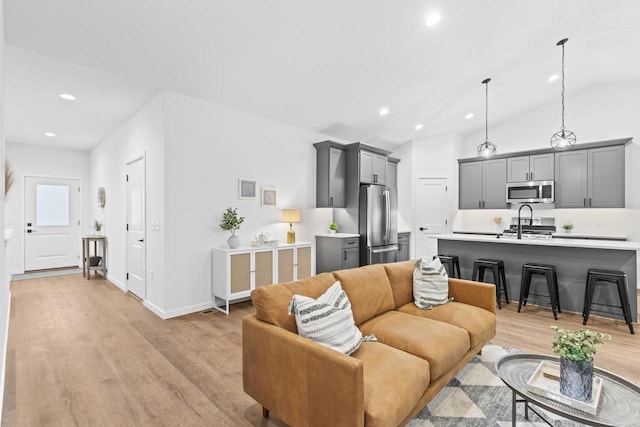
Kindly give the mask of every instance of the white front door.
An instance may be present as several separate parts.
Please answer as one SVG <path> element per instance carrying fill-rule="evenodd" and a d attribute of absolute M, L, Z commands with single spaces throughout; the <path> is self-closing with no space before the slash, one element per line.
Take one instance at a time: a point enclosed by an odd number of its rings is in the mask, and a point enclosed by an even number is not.
<path fill-rule="evenodd" d="M 126 187 L 126 205 L 127 255 L 126 261 L 127 269 L 126 277 L 128 290 L 140 298 L 144 300 L 146 287 L 145 276 L 145 168 L 145 161 L 143 157 L 127 164 Z"/>
<path fill-rule="evenodd" d="M 24 220 L 25 228 L 24 255 L 25 271 L 79 266 L 81 242 L 80 235 L 80 179 L 70 179 L 26 176 L 24 188 Z"/>
<path fill-rule="evenodd" d="M 416 190 L 416 214 L 415 218 L 416 230 L 416 254 L 418 258 L 427 257 L 431 258 L 433 255 L 437 255 L 437 239 L 431 238 L 434 235 L 445 233 L 447 229 L 447 178 L 418 178 Z"/>

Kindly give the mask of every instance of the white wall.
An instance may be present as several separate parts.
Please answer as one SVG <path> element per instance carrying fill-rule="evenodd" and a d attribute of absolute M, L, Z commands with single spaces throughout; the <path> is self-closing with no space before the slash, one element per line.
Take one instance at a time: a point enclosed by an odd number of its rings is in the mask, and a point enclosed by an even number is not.
<path fill-rule="evenodd" d="M 100 208 L 97 203 L 92 205 L 93 217 L 104 223 L 105 234 L 108 240 L 108 278 L 122 288 L 126 287 L 125 273 L 126 275 L 125 186 L 126 163 L 144 154 L 146 158 L 146 206 L 147 230 L 149 230 L 150 219 L 160 221 L 160 231 L 147 231 L 145 240 L 147 252 L 146 269 L 148 278 L 150 270 L 155 272 L 154 281 L 148 281 L 145 303 L 153 307 L 163 307 L 165 303 L 165 259 L 164 255 L 165 239 L 164 214 L 165 205 L 164 144 L 163 115 L 166 95 L 161 93 L 155 97 L 130 118 L 113 131 L 97 146 L 90 152 L 90 162 L 91 188 L 105 187 L 106 203 L 104 208 Z"/>
<path fill-rule="evenodd" d="M 93 218 L 90 204 L 96 200 L 96 190 L 89 186 L 89 151 L 56 149 L 32 145 L 6 142 L 6 157 L 14 173 L 14 183 L 6 197 L 5 206 L 5 220 L 7 228 L 12 228 L 14 232 L 12 242 L 8 249 L 8 267 L 11 274 L 24 274 L 24 231 L 24 176 L 43 176 L 61 178 L 76 178 L 81 180 L 81 233 L 86 234 L 92 231 Z M 81 250 L 81 242 L 77 241 L 77 246 L 79 255 Z"/>
<path fill-rule="evenodd" d="M 165 315 L 172 316 L 211 307 L 211 248 L 225 246 L 229 233 L 219 229 L 223 211 L 229 207 L 238 208 L 238 213 L 246 218 L 238 233 L 244 245 L 249 245 L 253 237 L 261 232 L 269 232 L 272 238 L 285 242 L 288 225 L 280 222 L 282 208 L 296 208 L 301 210 L 301 223 L 294 225 L 297 241 L 313 242 L 315 233 L 325 231 L 332 218 L 331 209 L 315 209 L 315 150 L 312 143 L 328 139 L 327 136 L 176 93 L 168 93 L 165 128 L 166 146 L 166 253 L 167 277 Z M 277 187 L 277 207 L 261 207 L 259 196 L 256 200 L 238 200 L 238 178 L 255 179 L 258 188 Z"/>

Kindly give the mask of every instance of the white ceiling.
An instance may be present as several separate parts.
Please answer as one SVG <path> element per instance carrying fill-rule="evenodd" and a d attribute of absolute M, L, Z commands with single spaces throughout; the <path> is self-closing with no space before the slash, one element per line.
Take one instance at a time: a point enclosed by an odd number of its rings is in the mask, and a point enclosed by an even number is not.
<path fill-rule="evenodd" d="M 75 0 L 4 0 L 6 42 L 9 46 L 97 70 L 101 73 L 14 51 L 8 51 L 6 86 L 7 136 L 34 143 L 51 123 L 44 119 L 59 118 L 59 134 L 69 132 L 69 144 L 84 141 L 89 147 L 106 134 L 105 128 L 127 116 L 154 92 L 152 88 L 166 88 L 334 136 L 391 147 L 418 137 L 449 132 L 466 133 L 484 126 L 484 78 L 490 77 L 490 123 L 500 121 L 549 101 L 559 101 L 560 82 L 547 83 L 548 75 L 559 73 L 561 50 L 554 43 L 567 36 L 567 94 L 598 83 L 640 82 L 640 29 L 636 22 L 640 14 L 639 0 L 542 0 L 532 1 L 494 0 L 405 0 L 394 2 L 375 0 L 326 1 L 121 0 L 97 1 Z M 59 85 L 66 82 L 82 82 L 77 89 L 77 106 L 69 109 L 57 99 L 44 100 L 58 92 L 73 90 Z M 431 28 L 423 24 L 427 11 L 438 10 L 443 20 Z M 392 111 L 383 118 L 377 112 L 384 105 Z M 96 106 L 95 110 L 80 107 L 80 99 Z M 36 105 L 42 107 L 28 117 L 25 113 Z M 467 112 L 475 113 L 475 119 L 463 120 Z M 425 124 L 421 131 L 413 130 L 417 122 Z"/>

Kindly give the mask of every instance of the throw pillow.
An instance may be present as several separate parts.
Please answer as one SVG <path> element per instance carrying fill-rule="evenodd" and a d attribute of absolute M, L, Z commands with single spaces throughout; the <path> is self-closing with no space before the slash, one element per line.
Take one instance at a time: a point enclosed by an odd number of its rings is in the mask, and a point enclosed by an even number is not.
<path fill-rule="evenodd" d="M 419 260 L 416 264 L 413 275 L 413 292 L 415 305 L 422 309 L 429 309 L 453 300 L 448 298 L 448 276 L 444 267 L 437 256 L 433 261 L 425 257 Z"/>
<path fill-rule="evenodd" d="M 300 295 L 294 295 L 289 306 L 289 315 L 295 314 L 296 322 L 299 335 L 332 349 L 348 355 L 356 351 L 360 346 L 363 340 L 362 333 L 355 325 L 350 302 L 339 281 L 336 281 L 325 293 L 316 299 Z"/>

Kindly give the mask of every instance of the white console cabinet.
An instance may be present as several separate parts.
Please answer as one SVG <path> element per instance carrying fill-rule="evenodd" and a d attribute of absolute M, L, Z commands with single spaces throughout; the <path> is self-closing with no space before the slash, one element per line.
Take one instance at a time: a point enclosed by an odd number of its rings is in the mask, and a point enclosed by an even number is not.
<path fill-rule="evenodd" d="M 225 248 L 213 249 L 212 254 L 212 271 L 214 308 L 229 315 L 229 304 L 235 301 L 249 298 L 251 291 L 261 286 L 298 280 L 313 275 L 312 256 L 312 243 L 296 243 L 273 246 L 245 247 L 234 249 Z"/>

